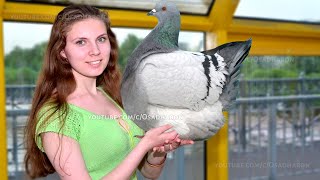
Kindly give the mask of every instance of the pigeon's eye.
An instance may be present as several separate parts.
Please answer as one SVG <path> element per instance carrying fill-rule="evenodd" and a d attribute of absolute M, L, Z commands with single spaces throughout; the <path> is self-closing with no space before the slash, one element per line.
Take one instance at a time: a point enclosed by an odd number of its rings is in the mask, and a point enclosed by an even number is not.
<path fill-rule="evenodd" d="M 161 10 L 166 11 L 166 7 L 165 6 L 161 8 L 163 9 Z"/>

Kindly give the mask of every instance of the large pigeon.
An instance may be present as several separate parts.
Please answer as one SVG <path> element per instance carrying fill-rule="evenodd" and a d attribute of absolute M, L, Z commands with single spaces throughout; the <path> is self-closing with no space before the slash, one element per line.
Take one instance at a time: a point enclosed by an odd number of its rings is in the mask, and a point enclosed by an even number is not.
<path fill-rule="evenodd" d="M 192 52 L 180 50 L 178 46 L 178 40 L 180 28 L 180 14 L 175 4 L 170 2 L 162 1 L 156 4 L 156 7 L 148 15 L 156 16 L 158 20 L 158 24 L 137 47 L 130 56 L 124 72 L 123 79 L 121 86 L 121 94 L 125 111 L 136 124 L 146 131 L 152 128 L 167 124 L 171 124 L 178 133 L 182 139 L 191 139 L 196 141 L 205 140 L 213 136 L 223 126 L 225 121 L 222 111 L 227 110 L 234 103 L 237 93 L 239 71 L 240 65 L 248 54 L 251 46 L 251 38 L 247 41 L 228 43 L 207 51 L 199 52 Z"/>

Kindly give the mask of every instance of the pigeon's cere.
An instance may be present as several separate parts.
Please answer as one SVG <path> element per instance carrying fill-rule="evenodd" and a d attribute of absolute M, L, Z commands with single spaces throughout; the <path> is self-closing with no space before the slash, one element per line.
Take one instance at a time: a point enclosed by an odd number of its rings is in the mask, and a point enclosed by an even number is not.
<path fill-rule="evenodd" d="M 251 46 L 251 39 L 247 41 L 227 43 L 216 48 L 202 52 L 190 52 L 180 50 L 178 46 L 178 40 L 180 29 L 180 13 L 174 3 L 163 1 L 156 4 L 156 8 L 147 14 L 157 17 L 158 24 L 133 52 L 129 58 L 123 77 L 121 88 L 121 94 L 125 111 L 135 123 L 145 130 L 167 124 L 172 124 L 182 139 L 204 140 L 214 135 L 223 126 L 225 121 L 222 111 L 228 110 L 235 100 L 237 94 L 239 70 L 241 64 L 248 54 Z"/>

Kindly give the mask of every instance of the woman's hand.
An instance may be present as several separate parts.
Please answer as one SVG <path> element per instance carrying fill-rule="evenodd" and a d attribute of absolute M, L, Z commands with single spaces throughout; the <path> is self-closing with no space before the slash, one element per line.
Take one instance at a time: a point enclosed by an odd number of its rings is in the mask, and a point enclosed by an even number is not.
<path fill-rule="evenodd" d="M 164 164 L 166 157 L 166 155 L 167 153 L 175 150 L 181 146 L 185 145 L 192 144 L 195 142 L 191 140 L 181 140 L 178 135 L 176 138 L 170 141 L 171 140 L 167 140 L 164 142 L 166 143 L 161 146 L 153 147 L 151 152 L 150 150 L 149 152 L 146 159 L 147 164 L 149 164 L 149 166 L 156 167 L 162 167 Z"/>
<path fill-rule="evenodd" d="M 152 179 L 156 179 L 160 174 L 163 167 L 165 163 L 167 153 L 176 149 L 181 146 L 195 143 L 191 140 L 181 140 L 178 135 L 176 131 L 171 129 L 173 127 L 170 125 L 167 125 L 149 130 L 144 136 L 140 136 L 141 140 L 140 143 L 144 141 L 144 144 L 148 144 L 148 152 L 144 161 L 141 162 L 141 166 L 139 168 L 142 174 L 146 177 Z"/>
<path fill-rule="evenodd" d="M 140 143 L 143 143 L 148 150 L 148 151 L 155 147 L 159 147 L 164 146 L 166 142 L 174 142 L 177 138 L 178 135 L 176 131 L 170 128 L 174 127 L 170 125 L 165 125 L 156 128 L 150 129 L 150 130 L 146 132 L 144 136 L 137 136 L 135 137 L 142 138 Z"/>
<path fill-rule="evenodd" d="M 174 140 L 170 141 L 171 140 L 166 140 L 164 145 L 160 146 L 153 147 L 153 152 L 166 153 L 172 151 L 173 151 L 181 146 L 185 145 L 189 145 L 194 144 L 194 141 L 192 140 L 184 140 L 179 138 L 179 135 L 177 135 L 177 136 Z"/>

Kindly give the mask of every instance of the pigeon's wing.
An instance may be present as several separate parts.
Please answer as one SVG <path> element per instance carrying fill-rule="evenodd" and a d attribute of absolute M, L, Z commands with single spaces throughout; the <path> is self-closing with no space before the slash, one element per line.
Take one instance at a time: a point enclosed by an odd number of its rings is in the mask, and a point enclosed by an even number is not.
<path fill-rule="evenodd" d="M 149 104 L 160 106 L 176 108 L 186 108 L 198 111 L 202 109 L 207 103 L 211 104 L 215 103 L 218 99 L 225 81 L 225 71 L 223 67 L 223 62 L 218 62 L 215 56 L 205 55 L 201 53 L 195 53 L 184 51 L 175 51 L 171 53 L 166 53 L 154 54 L 147 57 L 142 61 L 136 73 L 136 82 L 144 89 L 145 95 Z M 216 67 L 221 66 L 220 70 Z"/>
<path fill-rule="evenodd" d="M 128 58 L 127 64 L 125 69 L 123 75 L 122 83 L 129 79 L 130 76 L 132 76 L 140 64 L 142 60 L 149 56 L 153 54 L 164 53 L 169 53 L 173 51 L 178 50 L 178 46 L 164 46 L 156 41 L 154 40 L 154 36 L 155 32 L 150 32 L 152 33 L 148 34 L 146 38 L 134 49 L 132 53 Z"/>
<path fill-rule="evenodd" d="M 236 42 L 227 43 L 216 48 L 211 50 L 205 51 L 202 53 L 209 55 L 215 55 L 221 57 L 226 64 L 225 68 L 227 72 L 228 75 L 226 77 L 226 83 L 224 87 L 223 86 L 223 91 L 221 95 L 219 100 L 220 100 L 224 108 L 224 110 L 227 110 L 234 105 L 235 101 L 238 92 L 239 82 L 238 84 L 241 63 L 242 63 L 249 53 L 252 41 L 250 38 L 249 40 Z"/>

